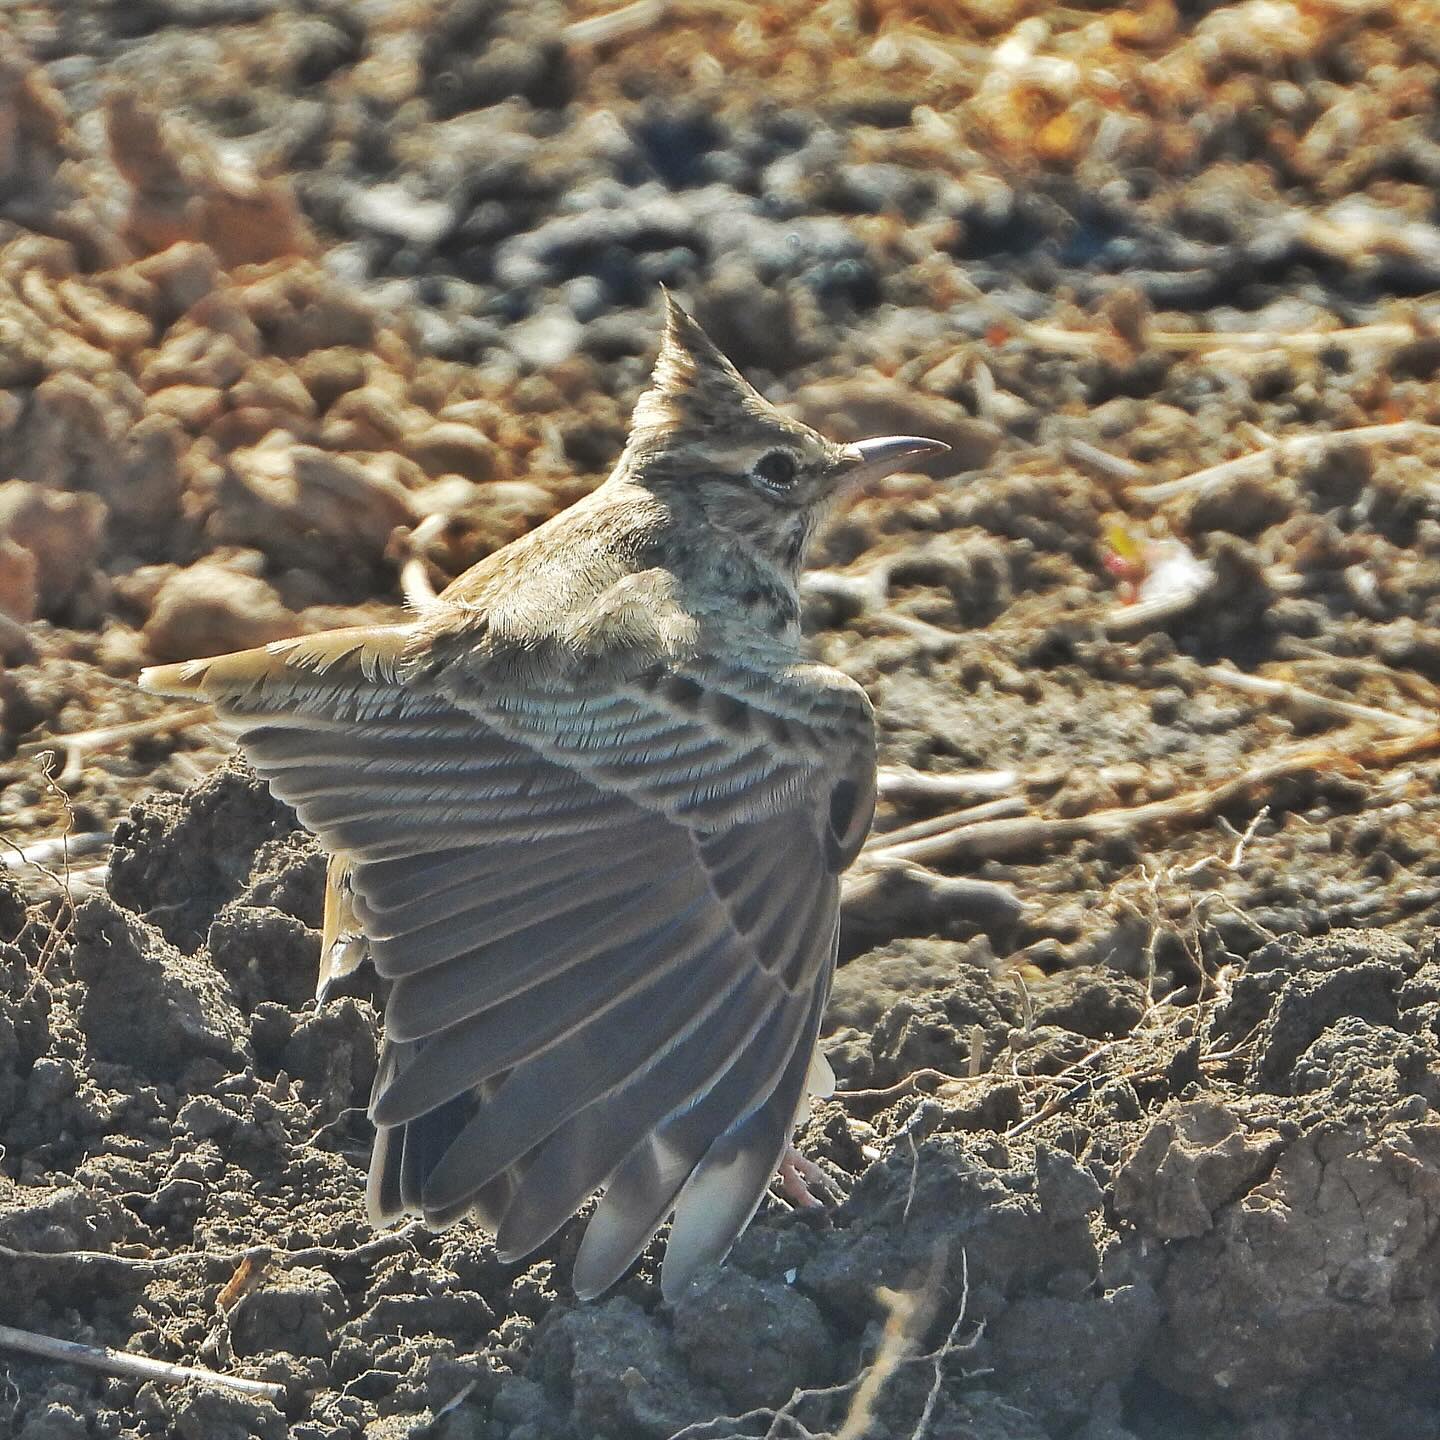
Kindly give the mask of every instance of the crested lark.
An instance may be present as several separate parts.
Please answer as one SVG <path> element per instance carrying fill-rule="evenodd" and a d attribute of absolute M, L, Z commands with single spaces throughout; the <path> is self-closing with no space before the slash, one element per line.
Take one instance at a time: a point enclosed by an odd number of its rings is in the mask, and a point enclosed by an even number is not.
<path fill-rule="evenodd" d="M 780 413 L 749 386 L 685 311 L 672 302 L 655 372 L 616 470 L 588 498 L 465 572 L 426 611 L 399 624 L 315 634 L 224 657 L 147 669 L 141 682 L 156 691 L 209 699 L 236 728 L 251 762 L 333 855 L 322 984 L 367 955 L 390 989 L 371 1115 L 377 1129 L 367 1197 L 375 1221 L 414 1211 L 436 1226 L 473 1212 L 509 1258 L 533 1251 L 603 1186 L 574 1266 L 575 1291 L 594 1296 L 618 1280 L 673 1211 L 661 1290 L 672 1299 L 701 1265 L 722 1259 L 755 1210 L 784 1154 L 809 1082 L 829 1072 L 815 1046 L 836 956 L 840 874 L 863 844 L 875 803 L 875 746 L 870 703 L 855 681 L 806 657 L 800 637 L 797 577 L 809 538 L 828 501 L 849 481 L 882 476 L 946 446 L 909 436 L 838 445 Z"/>

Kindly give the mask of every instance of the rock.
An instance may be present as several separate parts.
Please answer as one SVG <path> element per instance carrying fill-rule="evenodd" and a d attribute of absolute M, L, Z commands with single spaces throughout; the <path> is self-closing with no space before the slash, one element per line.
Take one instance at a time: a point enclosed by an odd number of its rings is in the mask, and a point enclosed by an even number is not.
<path fill-rule="evenodd" d="M 260 330 L 271 353 L 289 361 L 315 350 L 337 348 L 369 348 L 376 342 L 377 328 L 375 311 L 362 295 L 341 284 L 313 263 L 298 263 L 272 266 L 245 285 L 240 296 L 246 312 Z"/>
<path fill-rule="evenodd" d="M 944 1135 L 897 1147 L 864 1175 L 837 1214 L 837 1234 L 799 1267 L 799 1286 L 819 1304 L 833 1323 L 843 1315 L 851 1322 L 878 1314 L 877 1285 L 905 1288 L 917 1274 L 934 1273 L 947 1296 L 960 1294 L 963 1265 L 969 1270 L 973 1319 L 984 1321 L 997 1298 L 1024 1286 L 1029 1278 L 1047 1274 L 1055 1284 L 1058 1269 L 1069 1268 L 1082 1286 L 1090 1283 L 1084 1255 L 1092 1250 L 1087 1217 L 1074 1206 L 1043 1207 L 1040 1198 L 1015 1183 L 1020 1177 L 1004 1162 L 994 1164 L 968 1149 L 962 1137 Z M 848 1224 L 851 1214 L 866 1217 L 862 1223 Z M 953 1242 L 956 1234 L 965 1236 L 963 1250 Z"/>
<path fill-rule="evenodd" d="M 206 946 L 213 964 L 230 979 L 232 987 L 249 1009 L 265 1000 L 276 1000 L 296 1010 L 314 995 L 319 959 L 319 934 L 302 922 L 275 909 L 235 902 L 223 908 L 207 931 Z"/>
<path fill-rule="evenodd" d="M 577 351 L 584 330 L 572 314 L 557 308 L 552 308 L 510 327 L 505 336 L 507 345 L 524 364 L 538 369 L 559 364 L 569 358 Z"/>
<path fill-rule="evenodd" d="M 299 417 L 303 420 L 313 419 L 316 413 L 315 401 L 299 376 L 283 361 L 262 358 L 251 363 L 241 378 L 229 389 L 229 403 L 236 408 L 251 407 L 272 413 L 271 428 L 293 417 Z"/>
<path fill-rule="evenodd" d="M 0 535 L 0 614 L 26 625 L 37 617 L 40 604 L 38 582 L 39 561 L 35 554 L 8 535 Z"/>
<path fill-rule="evenodd" d="M 434 246 L 452 230 L 458 220 L 453 202 L 419 198 L 398 184 L 383 184 L 352 190 L 346 206 L 346 218 L 351 225 L 424 249 Z"/>
<path fill-rule="evenodd" d="M 835 1378 L 836 1341 L 815 1303 L 779 1278 L 763 1282 L 730 1266 L 705 1271 L 675 1303 L 673 1317 L 675 1341 L 697 1377 L 719 1390 L 734 1411 L 781 1406 L 797 1388 L 824 1385 Z"/>
<path fill-rule="evenodd" d="M 39 615 L 54 618 L 86 583 L 103 547 L 108 513 L 104 502 L 94 495 L 74 493 L 16 479 L 0 485 L 0 539 L 29 552 L 34 562 L 33 581 Z"/>
<path fill-rule="evenodd" d="M 1252 1131 L 1230 1110 L 1210 1099 L 1181 1102 L 1154 1123 L 1115 1175 L 1115 1206 L 1118 1214 L 1158 1239 L 1180 1239 L 1202 1235 L 1212 1228 L 1214 1215 L 1226 1204 L 1248 1192 L 1269 1167 L 1282 1143 L 1274 1131 Z"/>
<path fill-rule="evenodd" d="M 333 448 L 369 450 L 388 448 L 404 434 L 409 423 L 406 407 L 386 390 L 378 386 L 360 384 L 339 395 L 330 407 L 321 435 L 325 444 Z"/>
<path fill-rule="evenodd" d="M 207 527 L 212 540 L 256 547 L 276 566 L 315 571 L 331 580 L 342 597 L 370 596 L 380 584 L 386 548 L 396 527 L 414 525 L 418 516 L 408 494 L 382 462 L 366 463 L 305 445 L 297 445 L 281 431 L 255 447 L 234 453 Z"/>
<path fill-rule="evenodd" d="M 173 328 L 162 346 L 144 365 L 138 378 L 145 390 L 156 391 L 175 384 L 200 385 L 223 389 L 237 381 L 247 368 L 250 358 L 245 349 L 230 335 L 187 322 Z"/>
<path fill-rule="evenodd" d="M 365 354 L 352 349 L 333 348 L 313 351 L 296 362 L 295 372 L 309 391 L 318 410 L 327 411 L 340 397 L 364 384 L 366 375 Z"/>
<path fill-rule="evenodd" d="M 1165 1316 L 1150 1349 L 1148 1368 L 1166 1386 L 1209 1405 L 1278 1403 L 1326 1381 L 1377 1387 L 1401 1383 L 1430 1357 L 1440 1339 L 1440 1314 L 1433 1304 L 1440 1236 L 1440 1124 L 1413 1122 L 1324 1126 L 1291 1144 L 1267 1179 L 1221 1213 L 1212 1231 L 1174 1247 L 1161 1292 Z"/>
<path fill-rule="evenodd" d="M 667 1333 L 629 1299 L 616 1298 L 555 1315 L 537 1336 L 527 1377 L 571 1394 L 575 1417 L 585 1434 L 634 1436 L 638 1440 L 665 1440 L 688 1425 L 724 1412 L 717 1396 L 695 1383 Z"/>
<path fill-rule="evenodd" d="M 195 1386 L 187 1389 L 172 1412 L 174 1433 L 182 1440 L 283 1440 L 289 1429 L 284 1415 L 269 1401 L 213 1387 Z"/>
<path fill-rule="evenodd" d="M 76 280 L 60 281 L 56 288 L 58 297 L 75 319 L 86 338 L 107 350 L 120 355 L 128 355 L 150 343 L 153 337 L 153 328 L 149 319 L 113 302 L 99 291 Z"/>
<path fill-rule="evenodd" d="M 1126 1387 L 1140 1367 L 1146 1344 L 1160 1321 L 1158 1300 L 1151 1286 L 1129 1285 L 1102 1295 L 1075 1300 L 1037 1296 L 1020 1297 L 998 1317 L 986 1337 L 993 1349 L 995 1374 L 1004 1392 L 1046 1422 L 1048 1434 L 1066 1433 L 1070 1425 L 1090 1414 L 1103 1387 Z"/>
<path fill-rule="evenodd" d="M 346 1308 L 343 1293 L 334 1278 L 323 1270 L 295 1266 L 272 1274 L 258 1289 L 243 1297 L 230 1313 L 230 1331 L 236 1355 L 246 1357 L 278 1349 L 295 1355 L 330 1356 L 335 1328 L 345 1318 Z"/>
<path fill-rule="evenodd" d="M 5 441 L 5 454 L 13 475 L 61 489 L 104 491 L 116 468 L 117 453 L 132 415 L 125 406 L 92 382 L 78 375 L 61 373 L 51 376 L 36 387 L 20 421 Z"/>
<path fill-rule="evenodd" d="M 133 806 L 117 828 L 106 885 L 116 902 L 145 916 L 150 914 L 168 941 L 189 953 L 199 948 L 217 912 L 246 888 L 254 855 L 267 842 L 292 833 L 298 826 L 293 814 L 272 797 L 267 786 L 238 758 L 207 776 L 182 795 L 155 794 Z"/>
<path fill-rule="evenodd" d="M 79 147 L 63 99 L 42 67 L 31 63 L 16 43 L 0 59 L 0 116 L 3 120 L 3 138 L 0 142 L 0 212 L 10 219 L 39 228 L 51 228 L 63 212 L 73 210 L 75 200 L 74 177 L 65 168 Z"/>
<path fill-rule="evenodd" d="M 303 1084 L 305 1097 L 323 1107 L 326 1113 L 337 1115 L 368 1093 L 375 1075 L 378 1021 L 372 1006 L 343 995 L 314 1013 L 302 1017 L 284 1046 L 283 1061 L 286 1071 Z"/>
<path fill-rule="evenodd" d="M 46 374 L 51 357 L 51 347 L 44 326 L 30 310 L 0 294 L 0 386 L 32 386 L 38 384 Z"/>
<path fill-rule="evenodd" d="M 209 245 L 223 265 L 236 266 L 313 253 L 314 242 L 286 183 L 262 178 L 232 157 L 222 163 L 208 144 L 187 126 L 157 112 L 131 90 L 114 88 L 105 97 L 106 133 L 115 167 L 131 188 L 131 204 L 122 231 L 139 250 L 154 252 L 188 239 Z"/>
<path fill-rule="evenodd" d="M 77 908 L 73 969 L 86 984 L 79 1019 L 94 1053 L 105 1060 L 128 1067 L 151 1081 L 176 1080 L 191 1062 L 207 1056 L 232 1065 L 245 1064 L 248 1030 L 224 983 L 207 963 L 180 955 L 156 931 L 106 897 L 92 896 Z"/>
<path fill-rule="evenodd" d="M 473 481 L 481 482 L 495 479 L 503 462 L 494 443 L 480 431 L 472 426 L 455 422 L 439 421 L 418 434 L 408 437 L 405 450 L 431 477 L 456 474 Z"/>
<path fill-rule="evenodd" d="M 159 325 L 167 327 L 218 286 L 220 274 L 219 262 L 213 250 L 200 242 L 179 241 L 134 263 L 133 272 L 153 287 L 156 296 L 154 317 Z"/>
<path fill-rule="evenodd" d="M 179 421 L 193 433 L 201 433 L 214 423 L 225 405 L 225 392 L 216 386 L 187 383 L 169 384 L 155 391 L 147 399 L 148 412 L 167 415 Z"/>
<path fill-rule="evenodd" d="M 221 563 L 201 562 L 176 573 L 160 586 L 143 632 L 148 651 L 156 662 L 199 658 L 260 645 L 295 634 L 299 628 L 297 618 L 283 604 L 273 588 L 261 578 L 239 573 Z"/>

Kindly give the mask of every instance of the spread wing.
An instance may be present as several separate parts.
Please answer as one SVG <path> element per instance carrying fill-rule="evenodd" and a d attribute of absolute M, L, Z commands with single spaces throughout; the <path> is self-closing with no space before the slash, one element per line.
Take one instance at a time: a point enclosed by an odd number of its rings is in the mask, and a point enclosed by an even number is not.
<path fill-rule="evenodd" d="M 677 1217 L 661 1280 L 672 1296 L 703 1263 L 722 1257 L 756 1208 L 785 1147 L 801 1099 L 833 968 L 841 871 L 860 847 L 873 809 L 874 750 L 869 707 L 857 686 L 823 667 L 796 665 L 760 673 L 737 660 L 701 670 L 655 666 L 592 690 L 581 684 L 446 687 L 443 676 L 406 674 L 407 627 L 328 634 L 147 674 L 151 687 L 209 697 L 237 727 L 250 760 L 331 851 L 348 856 L 350 903 L 378 972 L 389 981 L 385 1046 L 371 1112 L 378 1131 L 369 1200 L 377 1218 L 411 1209 L 440 1224 L 473 1210 L 496 1231 L 503 1255 L 532 1251 L 608 1181 L 576 1268 L 577 1291 L 598 1294 L 627 1268 L 673 1208 Z"/>

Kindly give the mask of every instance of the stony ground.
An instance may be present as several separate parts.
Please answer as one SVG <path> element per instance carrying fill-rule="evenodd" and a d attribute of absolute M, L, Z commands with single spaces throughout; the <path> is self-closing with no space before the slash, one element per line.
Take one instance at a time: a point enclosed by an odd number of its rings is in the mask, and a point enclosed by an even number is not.
<path fill-rule="evenodd" d="M 882 0 L 601 4 L 340 0 L 44 0 L 0 7 L 0 837 L 0 1323 L 275 1383 L 274 1403 L 210 1387 L 142 1384 L 0 1353 L 0 1432 L 31 1440 L 127 1435 L 717 1440 L 724 1436 L 1120 1440 L 1440 1437 L 1440 731 L 1440 338 L 1440 38 L 1428 0 L 1257 0 L 1106 7 Z M 950 440 L 951 464 L 849 500 L 822 543 L 805 601 L 817 652 L 866 683 L 882 720 L 881 831 L 852 877 L 827 1044 L 842 1090 L 811 1118 L 804 1141 L 846 1196 L 818 1226 L 775 1207 L 679 1306 L 660 1306 L 652 1256 L 610 1298 L 579 1306 L 567 1290 L 572 1232 L 526 1266 L 502 1265 L 480 1231 L 368 1230 L 361 1205 L 377 1009 L 365 989 L 314 1007 L 323 858 L 206 726 L 138 692 L 136 669 L 385 612 L 574 500 L 612 464 L 654 344 L 660 282 L 685 298 L 765 391 L 838 436 L 909 430 Z"/>

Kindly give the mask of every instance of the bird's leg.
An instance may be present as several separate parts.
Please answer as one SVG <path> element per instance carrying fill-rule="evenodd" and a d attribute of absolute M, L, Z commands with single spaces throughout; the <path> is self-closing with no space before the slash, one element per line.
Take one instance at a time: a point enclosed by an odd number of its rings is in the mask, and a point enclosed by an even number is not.
<path fill-rule="evenodd" d="M 825 1208 L 825 1202 L 817 1198 L 809 1186 L 813 1184 L 824 1193 L 834 1194 L 834 1187 L 825 1172 L 813 1161 L 804 1156 L 797 1148 L 791 1145 L 782 1159 L 778 1171 L 781 1196 L 797 1210 L 819 1210 Z"/>

